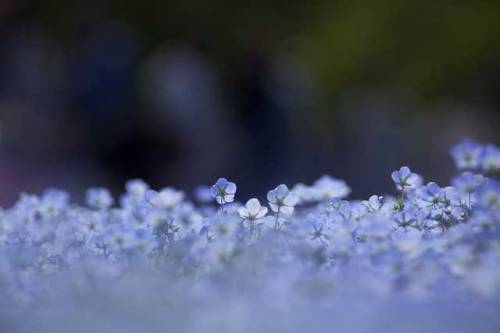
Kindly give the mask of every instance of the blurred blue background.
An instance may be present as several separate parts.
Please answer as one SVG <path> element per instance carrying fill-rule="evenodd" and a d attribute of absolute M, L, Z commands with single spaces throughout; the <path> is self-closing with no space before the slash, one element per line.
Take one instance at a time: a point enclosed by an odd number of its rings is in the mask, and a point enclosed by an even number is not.
<path fill-rule="evenodd" d="M 394 0 L 360 1 L 297 0 L 232 2 L 220 1 L 128 1 L 0 0 L 0 205 L 10 205 L 21 191 L 38 193 L 48 186 L 69 189 L 78 198 L 88 186 L 108 186 L 117 194 L 127 179 L 141 177 L 155 187 L 170 185 L 189 190 L 200 184 L 210 184 L 221 175 L 237 182 L 242 198 L 266 191 L 279 183 L 311 182 L 325 173 L 347 180 L 357 198 L 391 190 L 390 172 L 405 163 L 426 178 L 445 182 L 454 170 L 447 149 L 463 137 L 498 143 L 500 138 L 500 1 L 400 1 Z"/>

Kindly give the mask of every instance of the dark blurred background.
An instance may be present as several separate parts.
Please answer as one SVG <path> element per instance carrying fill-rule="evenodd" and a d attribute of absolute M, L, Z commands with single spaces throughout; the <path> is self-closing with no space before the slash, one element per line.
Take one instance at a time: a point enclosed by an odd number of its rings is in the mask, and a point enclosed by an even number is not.
<path fill-rule="evenodd" d="M 446 182 L 453 173 L 448 147 L 465 137 L 498 144 L 500 137 L 500 1 L 379 0 L 375 1 L 290 0 L 284 1 L 210 1 L 162 0 L 136 1 L 0 0 L 0 205 L 11 205 L 20 191 L 39 192 L 48 186 L 66 188 L 80 198 L 86 186 L 108 186 L 117 194 L 127 179 L 141 177 L 156 188 L 171 185 L 188 190 L 199 184 L 210 184 L 222 175 L 238 183 L 242 199 L 282 183 L 310 182 L 326 173 L 347 180 L 356 198 L 392 190 L 389 172 L 405 163 L 428 179 Z"/>

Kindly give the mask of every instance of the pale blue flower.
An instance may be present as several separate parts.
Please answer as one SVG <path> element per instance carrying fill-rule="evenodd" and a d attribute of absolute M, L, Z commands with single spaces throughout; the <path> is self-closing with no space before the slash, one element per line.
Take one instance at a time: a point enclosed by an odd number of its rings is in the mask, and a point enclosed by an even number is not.
<path fill-rule="evenodd" d="M 500 183 L 491 179 L 487 179 L 484 183 L 478 190 L 478 201 L 483 207 L 487 207 L 494 210 L 500 210 Z"/>
<path fill-rule="evenodd" d="M 241 207 L 238 212 L 241 218 L 245 220 L 252 221 L 254 221 L 263 218 L 267 213 L 268 209 L 265 207 L 261 206 L 261 205 L 258 199 L 254 198 L 252 198 L 247 201 L 244 207 Z"/>
<path fill-rule="evenodd" d="M 444 201 L 444 193 L 442 189 L 434 182 L 427 183 L 428 184 L 417 189 L 416 194 L 419 200 L 425 204 L 436 206 Z"/>
<path fill-rule="evenodd" d="M 369 199 L 362 202 L 367 208 L 369 212 L 375 212 L 379 210 L 382 207 L 383 203 L 383 197 L 381 196 L 376 195 L 372 195 Z"/>
<path fill-rule="evenodd" d="M 467 171 L 463 173 L 459 176 L 454 178 L 452 181 L 452 185 L 458 189 L 466 193 L 472 193 L 477 190 L 477 189 L 484 181 L 484 176 L 477 174 L 472 173 Z"/>
<path fill-rule="evenodd" d="M 175 207 L 180 204 L 183 200 L 185 195 L 182 191 L 178 191 L 171 187 L 167 187 L 158 192 L 153 190 L 148 190 L 146 194 L 146 199 L 153 207 L 163 209 L 171 209 Z"/>
<path fill-rule="evenodd" d="M 466 139 L 451 149 L 451 154 L 458 169 L 475 169 L 479 167 L 481 162 L 482 147 L 476 143 L 470 140 Z"/>
<path fill-rule="evenodd" d="M 350 187 L 342 180 L 336 179 L 331 177 L 327 175 L 324 175 L 315 182 L 313 186 L 314 191 L 318 194 L 315 195 L 321 200 L 343 198 L 349 195 L 351 191 Z"/>
<path fill-rule="evenodd" d="M 98 209 L 106 209 L 113 205 L 113 199 L 110 193 L 107 189 L 101 188 L 92 188 L 87 190 L 86 197 L 86 202 L 90 207 Z"/>
<path fill-rule="evenodd" d="M 396 186 L 398 190 L 403 191 L 410 189 L 414 189 L 418 187 L 421 183 L 421 177 L 416 174 L 411 172 L 411 171 L 407 166 L 403 166 L 397 171 L 392 172 L 391 177 Z"/>
<path fill-rule="evenodd" d="M 288 215 L 288 216 L 293 214 L 295 205 L 297 204 L 298 200 L 297 196 L 292 192 L 290 192 L 288 188 L 284 183 L 272 190 L 267 193 L 267 199 L 272 210 L 277 213 L 281 214 Z"/>
<path fill-rule="evenodd" d="M 219 178 L 215 184 L 211 187 L 211 191 L 212 197 L 216 199 L 217 203 L 221 205 L 233 202 L 237 188 L 235 183 L 231 182 L 224 178 Z"/>
<path fill-rule="evenodd" d="M 500 148 L 494 145 L 490 144 L 484 147 L 481 158 L 481 166 L 484 171 L 490 173 L 494 173 L 500 171 Z"/>

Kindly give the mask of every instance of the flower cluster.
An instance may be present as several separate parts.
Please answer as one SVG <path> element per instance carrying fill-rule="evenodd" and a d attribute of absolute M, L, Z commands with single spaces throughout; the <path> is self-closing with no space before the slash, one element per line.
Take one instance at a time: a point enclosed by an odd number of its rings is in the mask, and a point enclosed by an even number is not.
<path fill-rule="evenodd" d="M 264 202 L 252 197 L 243 204 L 236 201 L 237 185 L 222 177 L 210 188 L 197 189 L 198 202 L 190 201 L 187 194 L 173 188 L 153 190 L 141 180 L 131 180 L 117 202 L 105 188 L 88 189 L 85 206 L 72 204 L 67 193 L 50 189 L 40 196 L 23 194 L 13 207 L 0 211 L 0 305 L 2 309 L 21 309 L 24 305 L 49 299 L 72 303 L 82 290 L 101 302 L 111 302 L 95 291 L 105 289 L 120 303 L 118 295 L 141 294 L 154 300 L 156 309 L 172 302 L 179 304 L 178 312 L 201 302 L 212 311 L 222 304 L 213 300 L 214 295 L 225 295 L 243 308 L 253 303 L 242 297 L 241 287 L 251 291 L 261 304 L 267 304 L 299 314 L 301 309 L 315 307 L 319 301 L 332 305 L 349 300 L 363 302 L 368 295 L 383 297 L 435 298 L 445 295 L 463 295 L 486 309 L 500 301 L 500 184 L 494 177 L 499 168 L 499 148 L 465 141 L 452 149 L 452 156 L 462 173 L 453 178 L 450 186 L 441 186 L 433 182 L 424 182 L 422 177 L 405 165 L 391 175 L 396 190 L 393 196 L 374 195 L 364 200 L 345 200 L 351 189 L 342 181 L 325 175 L 312 185 L 296 184 L 291 190 L 284 183 L 269 191 Z M 208 201 L 210 196 L 220 208 Z M 151 289 L 161 280 L 159 289 Z"/>
<path fill-rule="evenodd" d="M 470 140 L 466 139 L 452 149 L 451 153 L 457 167 L 461 170 L 481 170 L 486 173 L 497 173 L 500 169 L 500 148 L 492 144 L 482 145 Z"/>

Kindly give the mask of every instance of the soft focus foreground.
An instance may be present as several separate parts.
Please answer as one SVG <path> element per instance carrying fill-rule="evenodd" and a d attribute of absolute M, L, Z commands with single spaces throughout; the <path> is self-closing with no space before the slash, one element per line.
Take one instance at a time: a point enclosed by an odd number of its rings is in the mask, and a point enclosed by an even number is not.
<path fill-rule="evenodd" d="M 117 206 L 107 190 L 98 188 L 87 191 L 87 206 L 72 204 L 65 192 L 49 190 L 41 196 L 23 195 L 14 206 L 0 213 L 0 329 L 4 332 L 302 332 L 348 331 L 361 332 L 499 332 L 498 312 L 500 301 L 500 185 L 496 178 L 500 169 L 499 147 L 464 141 L 450 151 L 460 172 L 447 187 L 426 181 L 405 166 L 391 174 L 396 189 L 394 196 L 372 196 L 365 201 L 345 200 L 351 189 L 344 182 L 325 175 L 312 185 L 297 184 L 292 189 L 283 184 L 263 195 L 238 203 L 237 185 L 222 177 L 211 187 L 200 187 L 195 194 L 196 204 L 188 200 L 186 194 L 171 187 L 156 192 L 139 180 L 129 182 Z"/>

